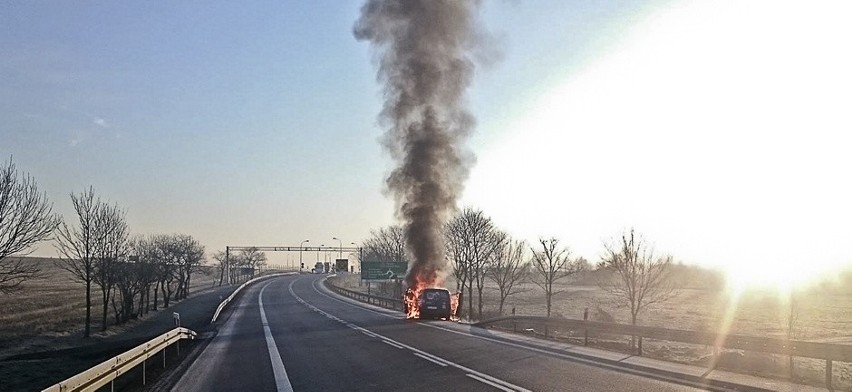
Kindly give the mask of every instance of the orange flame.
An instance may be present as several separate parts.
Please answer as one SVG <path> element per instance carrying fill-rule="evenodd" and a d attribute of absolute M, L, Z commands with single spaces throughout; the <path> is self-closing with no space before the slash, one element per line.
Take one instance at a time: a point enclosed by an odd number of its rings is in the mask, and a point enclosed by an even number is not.
<path fill-rule="evenodd" d="M 451 311 L 450 320 L 453 321 L 459 321 L 458 313 L 460 296 L 461 292 L 456 292 L 458 293 L 451 294 L 450 298 L 451 300 Z"/>
<path fill-rule="evenodd" d="M 420 315 L 420 296 L 423 289 L 421 286 L 416 288 L 411 288 L 407 289 L 404 299 L 405 305 L 406 319 L 419 319 Z"/>

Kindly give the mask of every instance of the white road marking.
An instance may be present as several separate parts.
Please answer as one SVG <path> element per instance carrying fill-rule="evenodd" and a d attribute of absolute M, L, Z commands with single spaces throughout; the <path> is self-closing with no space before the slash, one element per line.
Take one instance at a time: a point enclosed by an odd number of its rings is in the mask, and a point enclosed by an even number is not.
<path fill-rule="evenodd" d="M 532 391 L 477 371 L 437 356 L 418 349 L 377 333 L 370 331 L 369 332 L 381 339 L 395 343 L 400 346 L 424 357 L 427 357 L 434 361 L 442 362 L 468 373 L 473 374 L 506 388 L 510 391 L 527 392 L 532 392 Z M 296 278 L 289 285 L 290 294 L 297 299 L 301 298 L 294 292 L 293 288 Z M 320 292 L 315 285 L 312 285 L 315 291 L 330 298 L 337 300 L 337 299 Z M 321 313 L 328 314 L 324 311 L 309 304 L 307 305 Z M 358 328 L 362 333 L 368 331 L 362 327 Z M 337 301 L 344 302 L 339 300 Z"/>
<path fill-rule="evenodd" d="M 288 377 L 280 355 L 268 324 L 263 305 L 262 297 L 264 290 L 273 282 L 269 282 L 262 287 L 258 296 L 258 301 L 260 312 L 261 320 L 273 370 L 276 387 L 277 391 L 282 392 L 292 392 L 293 389 Z"/>
<path fill-rule="evenodd" d="M 513 390 L 492 382 L 486 379 L 480 377 L 474 374 L 467 374 L 467 376 L 471 378 L 501 390 L 509 392 L 513 392 Z"/>
<path fill-rule="evenodd" d="M 442 359 L 431 354 L 425 352 L 421 352 L 419 353 L 415 352 L 415 356 L 416 355 L 428 358 L 435 362 L 447 364 L 447 362 Z"/>
<path fill-rule="evenodd" d="M 382 342 L 397 348 L 399 349 L 403 349 L 403 347 L 393 342 L 386 340 L 382 340 Z"/>
<path fill-rule="evenodd" d="M 440 366 L 444 367 L 448 366 L 448 364 L 443 362 L 440 362 L 436 360 L 420 354 L 418 353 L 414 353 L 414 355 L 426 360 L 434 363 Z"/>

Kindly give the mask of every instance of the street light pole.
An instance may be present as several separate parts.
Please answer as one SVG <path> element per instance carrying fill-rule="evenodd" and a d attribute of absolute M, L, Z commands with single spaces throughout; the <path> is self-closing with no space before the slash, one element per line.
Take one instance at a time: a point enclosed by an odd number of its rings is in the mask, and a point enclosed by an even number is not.
<path fill-rule="evenodd" d="M 302 272 L 302 265 L 303 267 L 302 259 L 302 255 L 303 245 L 308 242 L 309 242 L 309 239 L 306 239 L 300 243 L 300 248 L 299 252 L 300 260 L 300 270 L 298 271 Z"/>
<path fill-rule="evenodd" d="M 340 246 L 339 249 L 339 258 L 342 258 L 342 240 L 336 237 L 334 237 L 331 239 L 339 241 Z"/>

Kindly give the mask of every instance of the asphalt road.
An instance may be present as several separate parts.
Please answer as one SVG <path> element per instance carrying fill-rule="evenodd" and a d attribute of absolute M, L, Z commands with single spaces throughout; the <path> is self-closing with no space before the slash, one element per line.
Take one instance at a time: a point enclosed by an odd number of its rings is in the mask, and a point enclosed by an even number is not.
<path fill-rule="evenodd" d="M 177 382 L 172 391 L 384 391 L 407 390 L 470 391 L 682 391 L 694 388 L 606 368 L 478 337 L 469 333 L 445 329 L 445 321 L 405 321 L 400 314 L 371 310 L 338 298 L 321 288 L 321 275 L 298 275 L 272 279 L 250 287 L 236 303 L 218 333 Z"/>

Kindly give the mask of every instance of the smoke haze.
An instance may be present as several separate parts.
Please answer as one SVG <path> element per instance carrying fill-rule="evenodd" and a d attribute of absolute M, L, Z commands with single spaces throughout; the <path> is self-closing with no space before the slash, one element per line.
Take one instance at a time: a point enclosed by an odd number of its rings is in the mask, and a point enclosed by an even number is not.
<path fill-rule="evenodd" d="M 383 83 L 385 102 L 380 118 L 387 130 L 383 142 L 397 165 L 386 180 L 388 190 L 395 198 L 398 216 L 403 222 L 407 247 L 411 257 L 406 282 L 408 286 L 441 284 L 447 266 L 442 228 L 461 193 L 474 157 L 464 148 L 463 143 L 474 127 L 475 121 L 465 104 L 465 92 L 471 83 L 474 72 L 473 51 L 481 35 L 476 26 L 476 16 L 480 2 L 475 0 L 368 0 L 362 8 L 361 15 L 354 28 L 355 38 L 371 42 L 378 65 L 378 79 Z"/>

